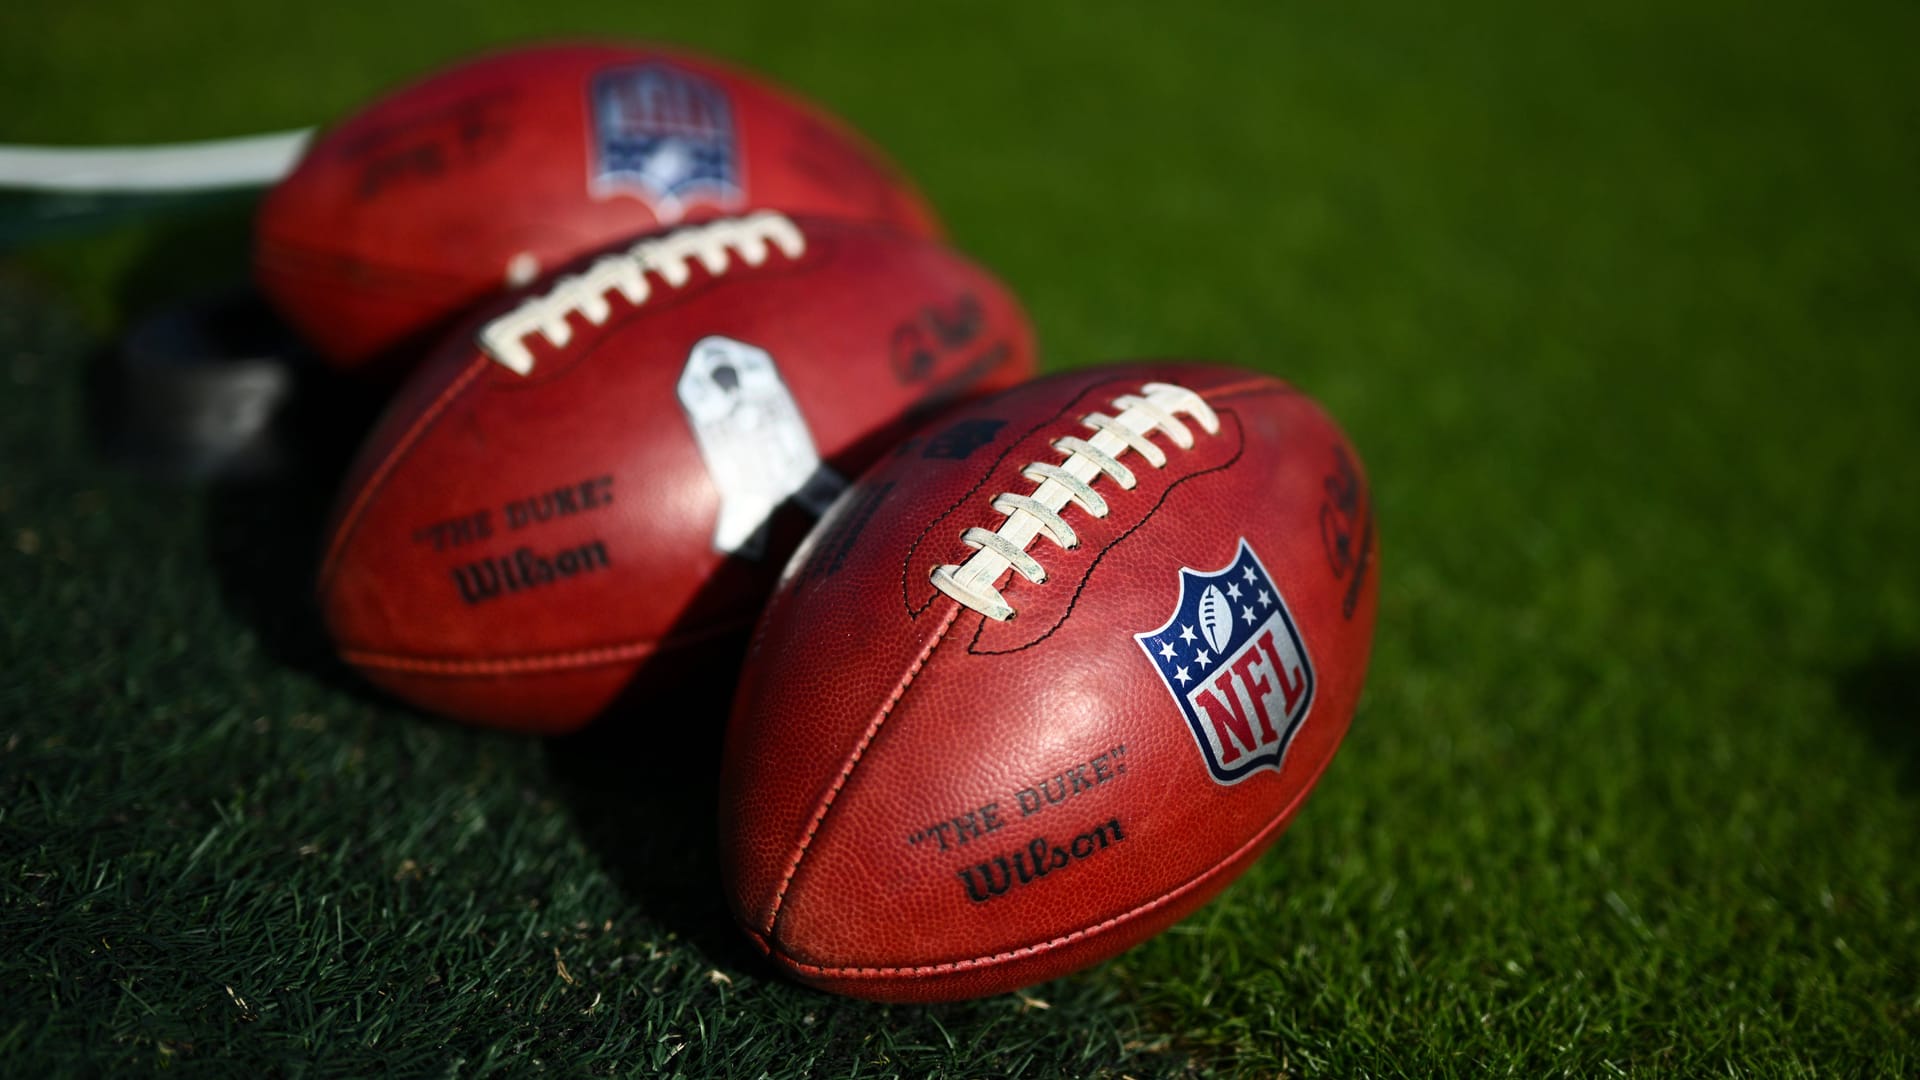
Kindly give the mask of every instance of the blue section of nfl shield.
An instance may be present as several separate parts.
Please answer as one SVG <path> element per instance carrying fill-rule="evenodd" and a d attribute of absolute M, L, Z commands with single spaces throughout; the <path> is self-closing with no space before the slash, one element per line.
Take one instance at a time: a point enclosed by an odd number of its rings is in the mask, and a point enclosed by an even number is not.
<path fill-rule="evenodd" d="M 1308 714 L 1313 699 L 1314 672 L 1299 630 L 1273 580 L 1243 537 L 1230 564 L 1216 571 L 1178 569 L 1179 596 L 1173 613 L 1162 627 L 1134 635 L 1185 718 L 1212 779 L 1223 786 L 1237 783 L 1264 767 L 1279 769 L 1295 733 Z"/>
<path fill-rule="evenodd" d="M 657 62 L 602 70 L 589 84 L 595 155 L 592 189 L 596 197 L 626 192 L 645 199 L 663 222 L 671 223 L 683 215 L 689 202 L 706 201 L 729 208 L 742 200 L 740 148 L 730 101 L 723 88 L 709 79 L 667 63 Z"/>

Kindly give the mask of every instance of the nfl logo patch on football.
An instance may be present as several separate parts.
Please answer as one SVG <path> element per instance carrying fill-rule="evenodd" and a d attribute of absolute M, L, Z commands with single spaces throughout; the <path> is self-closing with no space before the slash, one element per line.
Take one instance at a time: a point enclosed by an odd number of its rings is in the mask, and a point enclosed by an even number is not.
<path fill-rule="evenodd" d="M 626 192 L 646 200 L 662 223 L 670 224 L 682 218 L 690 201 L 706 200 L 724 209 L 738 205 L 742 199 L 739 152 L 732 108 L 724 88 L 706 78 L 663 62 L 602 70 L 592 80 L 590 91 L 596 162 L 591 187 L 597 198 Z"/>
<path fill-rule="evenodd" d="M 1263 767 L 1280 768 L 1287 748 L 1313 703 L 1314 671 L 1297 627 L 1271 578 L 1245 539 L 1241 537 L 1234 560 L 1218 571 L 1206 572 L 1183 567 L 1178 571 L 1179 597 L 1172 616 L 1158 629 L 1134 635 L 1184 715 L 1212 779 L 1223 786 L 1237 783 Z"/>

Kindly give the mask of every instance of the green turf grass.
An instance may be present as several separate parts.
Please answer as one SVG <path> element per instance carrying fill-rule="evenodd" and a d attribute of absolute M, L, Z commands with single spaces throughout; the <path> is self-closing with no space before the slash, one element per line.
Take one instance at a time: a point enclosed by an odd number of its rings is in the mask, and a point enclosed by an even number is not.
<path fill-rule="evenodd" d="M 963 244 L 1023 293 L 1054 367 L 1151 352 L 1218 355 L 1277 370 L 1325 401 L 1362 447 L 1377 488 L 1384 556 L 1376 665 L 1351 739 L 1288 837 L 1220 900 L 1160 939 L 1086 975 L 970 1006 L 883 1009 L 811 994 L 758 969 L 719 916 L 697 734 L 666 752 L 592 742 L 547 746 L 425 722 L 363 696 L 326 659 L 301 602 L 314 494 L 157 486 L 106 466 L 84 439 L 85 361 L 121 316 L 189 280 L 238 271 L 230 216 L 31 248 L 0 269 L 0 1056 L 9 1074 L 162 1067 L 202 1071 L 754 1075 L 1155 1075 L 1214 1069 L 1251 1075 L 1913 1075 L 1920 1066 L 1920 100 L 1911 57 L 1920 15 L 1910 4 L 1613 3 L 1597 13 L 1526 4 L 919 6 L 512 5 L 479 0 L 451 7 L 16 5 L 0 14 L 0 141 L 101 141 L 231 135 L 309 122 L 482 42 L 598 30 L 678 39 L 755 65 L 853 118 L 919 177 Z"/>

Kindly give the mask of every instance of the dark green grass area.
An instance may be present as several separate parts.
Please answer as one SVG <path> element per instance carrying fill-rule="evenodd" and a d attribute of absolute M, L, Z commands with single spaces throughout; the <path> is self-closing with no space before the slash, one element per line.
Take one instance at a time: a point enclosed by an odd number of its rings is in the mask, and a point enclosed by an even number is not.
<path fill-rule="evenodd" d="M 910 6 L 480 4 L 342 15 L 320 6 L 43 5 L 0 13 L 0 142 L 96 142 L 234 135 L 321 120 L 397 80 L 490 41 L 598 32 L 676 39 L 756 66 L 850 117 L 917 175 L 963 245 L 1027 299 L 1053 368 L 1141 354 L 1217 355 L 1280 372 L 1328 404 L 1368 459 L 1382 523 L 1382 603 L 1369 689 L 1346 747 L 1288 836 L 1218 901 L 1161 938 L 1089 973 L 1002 999 L 934 1009 L 863 1006 L 798 989 L 760 969 L 724 919 L 711 846 L 711 758 L 724 698 L 635 718 L 633 730 L 547 745 L 425 721 L 365 694 L 328 659 L 303 599 L 324 476 L 264 489 L 156 484 L 110 466 L 89 444 L 89 366 L 121 319 L 192 284 L 241 273 L 242 210 L 205 205 L 174 223 L 40 243 L 0 262 L 0 1024 L 8 1074 L 163 1068 L 213 1073 L 877 1075 L 1914 1075 L 1920 1066 L 1920 120 L 1913 5 L 1614 4 L 1592 13 L 1521 4 Z"/>

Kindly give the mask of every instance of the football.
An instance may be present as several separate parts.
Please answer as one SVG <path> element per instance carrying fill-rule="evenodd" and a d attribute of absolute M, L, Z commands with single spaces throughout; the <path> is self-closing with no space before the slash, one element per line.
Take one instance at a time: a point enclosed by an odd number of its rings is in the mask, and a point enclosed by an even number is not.
<path fill-rule="evenodd" d="M 910 437 L 843 493 L 791 561 L 755 632 L 727 735 L 721 784 L 722 864 L 735 917 L 773 961 L 803 982 L 848 995 L 890 1001 L 938 1001 L 999 993 L 1072 972 L 1142 941 L 1208 901 L 1278 838 L 1331 760 L 1353 716 L 1370 649 L 1377 581 L 1373 509 L 1359 458 L 1336 424 L 1310 400 L 1277 379 L 1221 365 L 1158 363 L 1095 368 L 1047 378 L 956 410 Z"/>
<path fill-rule="evenodd" d="M 808 526 L 860 470 L 940 407 L 1019 382 L 1033 371 L 1031 332 L 1015 299 L 991 275 L 938 244 L 887 228 L 762 211 L 641 238 L 490 306 L 437 350 L 400 390 L 347 476 L 328 534 L 318 585 L 323 616 L 342 656 L 380 686 L 429 711 L 480 723 L 551 734 L 579 728 L 627 691 L 648 692 L 696 677 L 725 681 L 716 706 L 723 715 L 733 676 L 699 662 L 731 648 L 735 665 L 752 621 Z"/>
<path fill-rule="evenodd" d="M 692 54 L 652 47 L 575 44 L 521 48 L 460 64 L 393 93 L 325 131 L 261 204 L 255 227 L 254 278 L 282 314 L 337 366 L 360 369 L 378 356 L 383 372 L 409 362 L 455 314 L 496 292 L 526 284 L 572 258 L 648 231 L 763 208 L 882 224 L 919 236 L 938 237 L 937 220 L 909 183 L 865 140 L 829 114 L 757 78 Z"/>

